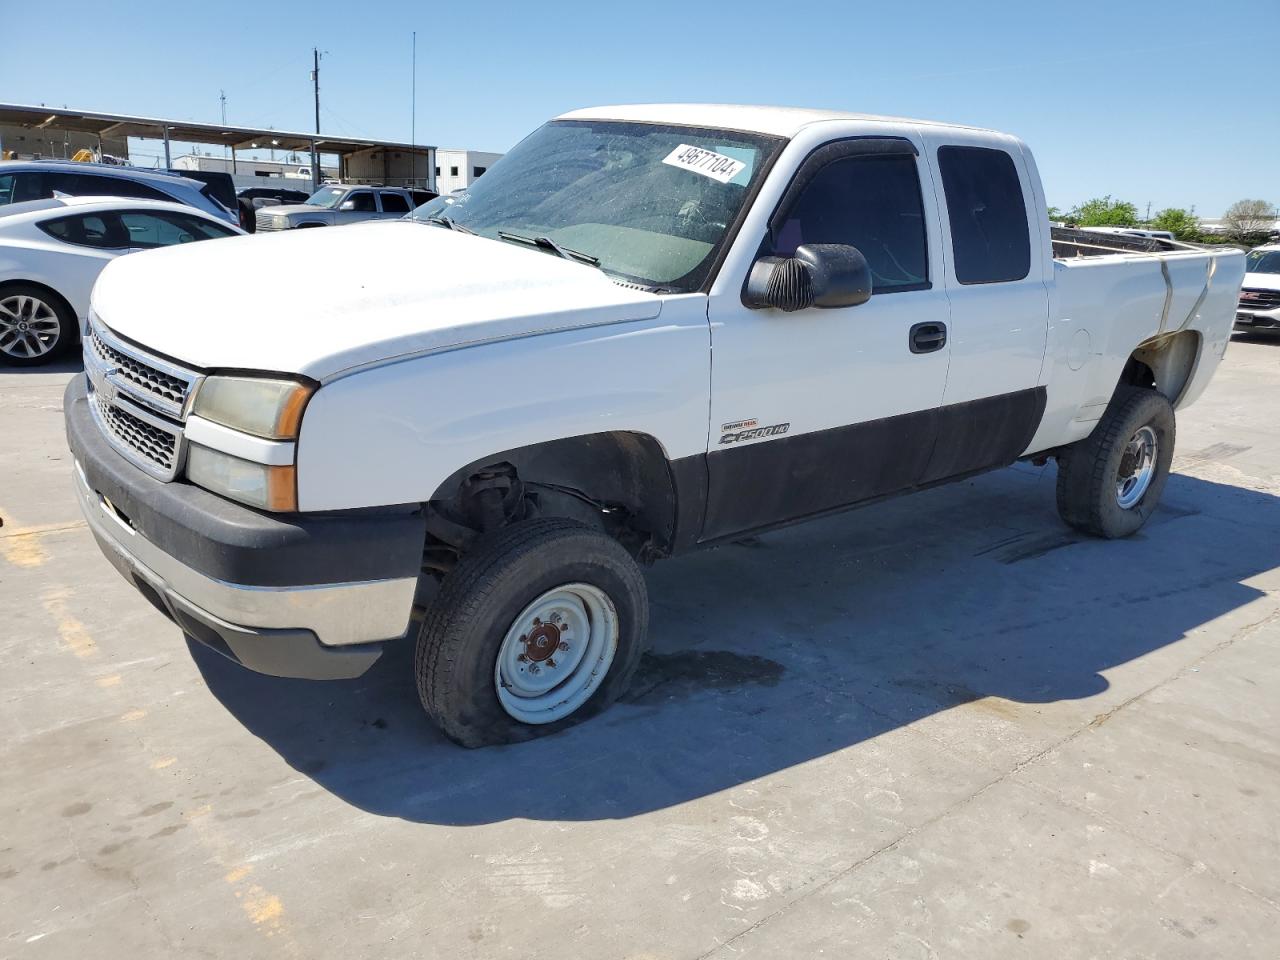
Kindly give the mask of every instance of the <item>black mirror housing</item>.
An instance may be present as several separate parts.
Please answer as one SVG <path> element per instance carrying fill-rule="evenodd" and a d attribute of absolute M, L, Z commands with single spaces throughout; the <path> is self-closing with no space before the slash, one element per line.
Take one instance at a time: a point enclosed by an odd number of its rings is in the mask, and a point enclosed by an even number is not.
<path fill-rule="evenodd" d="M 842 244 L 804 244 L 797 248 L 792 258 L 763 257 L 752 266 L 743 295 L 743 304 L 752 309 L 774 308 L 792 312 L 810 307 L 833 308 L 856 306 L 870 299 L 873 287 L 870 269 L 864 256 L 855 246 Z"/>

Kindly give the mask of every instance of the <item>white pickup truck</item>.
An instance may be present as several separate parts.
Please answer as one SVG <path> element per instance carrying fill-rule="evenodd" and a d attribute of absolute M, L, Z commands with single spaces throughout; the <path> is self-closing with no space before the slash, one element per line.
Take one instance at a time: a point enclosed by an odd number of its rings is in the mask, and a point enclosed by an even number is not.
<path fill-rule="evenodd" d="M 729 106 L 667 105 L 587 109 L 556 118 L 525 139 L 461 196 L 436 199 L 404 222 L 243 238 L 128 257 L 108 265 L 95 289 L 85 375 L 70 384 L 64 405 L 81 506 L 102 548 L 121 572 L 187 634 L 255 670 L 282 676 L 337 678 L 362 674 L 391 640 L 416 634 L 415 678 L 425 711 L 456 741 L 471 746 L 518 740 L 563 727 L 606 706 L 626 688 L 646 644 L 647 598 L 642 563 L 1015 463 L 1057 459 L 1059 512 L 1068 524 L 1105 538 L 1132 534 L 1155 510 L 1173 458 L 1174 411 L 1200 395 L 1228 346 L 1245 261 L 1240 252 L 1052 229 L 1032 154 L 1014 137 L 969 127 L 830 112 Z"/>

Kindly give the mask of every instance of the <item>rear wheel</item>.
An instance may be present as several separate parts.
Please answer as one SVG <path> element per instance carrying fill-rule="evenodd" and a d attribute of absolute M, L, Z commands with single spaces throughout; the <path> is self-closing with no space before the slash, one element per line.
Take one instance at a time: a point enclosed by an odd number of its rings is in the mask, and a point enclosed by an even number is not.
<path fill-rule="evenodd" d="M 0 291 L 0 358 L 12 364 L 21 365 L 36 365 L 50 362 L 75 339 L 76 321 L 71 311 L 61 299 L 44 288 L 27 284 L 9 286 Z"/>
<path fill-rule="evenodd" d="M 636 669 L 645 644 L 648 617 L 647 594 L 641 571 L 631 555 L 614 539 L 595 529 L 568 519 L 544 518 L 517 523 L 484 536 L 446 577 L 423 622 L 415 651 L 415 675 L 422 706 L 452 740 L 469 747 L 516 742 L 565 728 L 603 709 L 624 692 Z"/>
<path fill-rule="evenodd" d="M 1171 404 L 1162 394 L 1147 388 L 1121 387 L 1091 435 L 1066 449 L 1058 458 L 1057 502 L 1060 515 L 1066 523 L 1093 535 L 1110 538 L 1128 536 L 1142 527 L 1158 505 L 1172 462 L 1175 437 L 1175 418 Z"/>

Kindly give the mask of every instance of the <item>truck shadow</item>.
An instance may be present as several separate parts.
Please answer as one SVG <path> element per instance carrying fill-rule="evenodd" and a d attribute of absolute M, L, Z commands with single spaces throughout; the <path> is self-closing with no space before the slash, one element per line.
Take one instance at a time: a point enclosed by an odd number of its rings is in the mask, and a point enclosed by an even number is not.
<path fill-rule="evenodd" d="M 1170 481 L 1161 510 L 1134 539 L 1102 543 L 1063 528 L 1053 509 L 1053 469 L 1018 468 L 658 565 L 649 572 L 654 647 L 626 701 L 569 732 L 520 745 L 468 752 L 447 742 L 421 714 L 413 687 L 411 642 L 395 643 L 365 678 L 328 684 L 273 679 L 250 673 L 194 644 L 192 653 L 211 691 L 247 728 L 318 785 L 365 811 L 414 821 L 463 825 L 511 819 L 584 820 L 635 816 L 720 791 L 949 712 L 930 732 L 980 756 L 987 747 L 1034 753 L 1155 682 L 1111 693 L 1105 671 L 1149 655 L 1162 655 L 1161 678 L 1207 650 L 1187 634 L 1265 595 L 1245 581 L 1280 565 L 1280 498 L 1177 474 Z"/>

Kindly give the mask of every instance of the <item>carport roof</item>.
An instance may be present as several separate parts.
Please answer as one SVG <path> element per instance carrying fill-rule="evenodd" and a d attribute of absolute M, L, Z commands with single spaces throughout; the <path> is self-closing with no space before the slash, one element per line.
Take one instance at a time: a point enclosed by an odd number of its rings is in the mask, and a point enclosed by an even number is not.
<path fill-rule="evenodd" d="M 167 127 L 169 139 L 180 142 L 221 145 L 248 150 L 256 146 L 309 152 L 314 142 L 317 152 L 344 155 L 380 148 L 425 152 L 435 148 L 424 144 L 412 145 L 400 142 L 284 131 L 262 128 L 243 127 L 38 106 L 0 104 L 0 125 L 14 125 L 37 129 L 52 129 L 94 134 L 104 137 L 140 137 L 163 139 Z"/>

